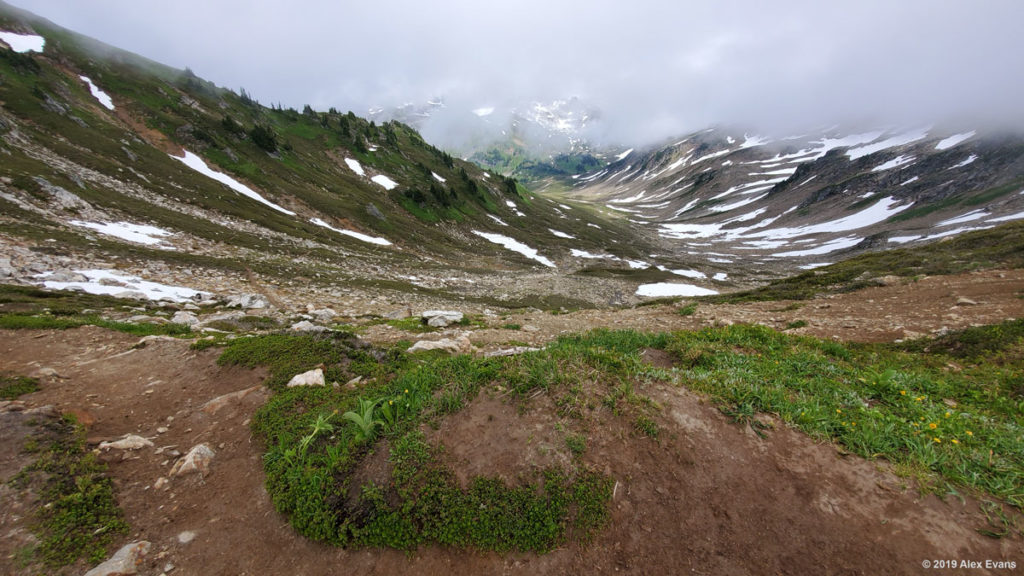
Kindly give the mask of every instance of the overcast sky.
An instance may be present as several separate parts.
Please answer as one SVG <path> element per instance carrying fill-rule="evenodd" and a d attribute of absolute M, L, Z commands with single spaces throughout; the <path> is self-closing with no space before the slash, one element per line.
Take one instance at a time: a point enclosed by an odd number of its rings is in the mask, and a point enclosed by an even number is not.
<path fill-rule="evenodd" d="M 261 102 L 326 109 L 331 106 L 365 115 L 369 107 L 443 97 L 453 106 L 505 108 L 529 100 L 547 101 L 576 95 L 600 109 L 610 138 L 627 144 L 644 143 L 719 123 L 774 133 L 845 122 L 912 124 L 957 122 L 1024 128 L 1024 2 L 1017 0 L 941 0 L 607 1 L 520 0 L 501 2 L 458 0 L 290 0 L 8 0 L 68 28 L 175 67 L 186 67 L 221 86 L 245 89 Z"/>

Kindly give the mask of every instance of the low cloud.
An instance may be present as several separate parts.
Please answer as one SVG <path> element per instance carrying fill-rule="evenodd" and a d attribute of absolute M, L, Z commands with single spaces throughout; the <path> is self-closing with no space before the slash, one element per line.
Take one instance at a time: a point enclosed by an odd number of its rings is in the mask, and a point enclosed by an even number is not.
<path fill-rule="evenodd" d="M 14 0 L 61 25 L 176 67 L 189 66 L 198 74 L 226 87 L 244 88 L 264 103 L 349 109 L 364 115 L 369 108 L 444 97 L 450 106 L 509 108 L 530 101 L 546 101 L 577 96 L 601 109 L 605 140 L 636 145 L 720 123 L 778 134 L 841 123 L 899 124 L 944 123 L 1024 128 L 1024 76 L 1019 72 L 1024 40 L 1018 25 L 1024 18 L 1024 4 L 1014 0 L 967 2 L 918 0 L 824 3 L 815 1 L 743 2 L 616 2 L 562 3 L 532 0 L 497 3 L 387 0 L 371 3 L 182 0 L 157 4 L 136 1 Z"/>

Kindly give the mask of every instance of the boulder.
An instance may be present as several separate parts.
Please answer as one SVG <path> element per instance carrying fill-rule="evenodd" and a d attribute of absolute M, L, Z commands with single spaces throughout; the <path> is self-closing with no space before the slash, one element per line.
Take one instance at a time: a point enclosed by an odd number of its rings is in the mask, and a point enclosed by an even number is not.
<path fill-rule="evenodd" d="M 171 322 L 177 324 L 181 324 L 193 327 L 197 326 L 200 322 L 198 317 L 194 313 L 182 310 L 183 311 L 177 311 L 171 318 Z"/>
<path fill-rule="evenodd" d="M 442 339 L 434 341 L 422 340 L 417 342 L 406 351 L 412 353 L 435 350 L 442 350 L 451 354 L 467 354 L 472 352 L 473 346 L 468 337 L 463 335 L 452 339 Z"/>
<path fill-rule="evenodd" d="M 421 312 L 421 317 L 429 326 L 436 327 L 446 327 L 452 324 L 458 323 L 462 321 L 464 316 L 463 313 L 456 311 L 432 310 Z"/>
<path fill-rule="evenodd" d="M 209 473 L 210 464 L 215 455 L 214 451 L 206 444 L 202 443 L 194 447 L 172 467 L 170 474 L 172 476 L 183 476 L 187 474 L 199 473 L 202 477 Z"/>
<path fill-rule="evenodd" d="M 226 305 L 228 307 L 239 307 L 245 309 L 259 309 L 266 308 L 270 306 L 269 300 L 265 296 L 258 294 L 243 294 L 229 299 Z"/>
<path fill-rule="evenodd" d="M 539 348 L 524 346 L 515 346 L 510 348 L 491 351 L 484 354 L 485 357 L 500 357 L 511 356 L 542 350 Z"/>
<path fill-rule="evenodd" d="M 308 386 L 323 386 L 326 384 L 324 374 L 322 368 L 318 368 L 296 375 L 288 382 L 287 387 Z"/>
<path fill-rule="evenodd" d="M 143 559 L 149 551 L 151 544 L 145 540 L 126 545 L 116 552 L 111 558 L 85 573 L 85 576 L 117 576 L 137 574 Z"/>
<path fill-rule="evenodd" d="M 294 324 L 290 327 L 292 331 L 311 332 L 321 332 L 330 331 L 330 328 L 314 324 L 308 320 L 303 320 Z"/>
<path fill-rule="evenodd" d="M 205 403 L 201 408 L 202 412 L 212 415 L 228 405 L 239 401 L 251 393 L 260 389 L 262 386 L 255 386 L 238 391 L 226 394 L 217 397 Z"/>

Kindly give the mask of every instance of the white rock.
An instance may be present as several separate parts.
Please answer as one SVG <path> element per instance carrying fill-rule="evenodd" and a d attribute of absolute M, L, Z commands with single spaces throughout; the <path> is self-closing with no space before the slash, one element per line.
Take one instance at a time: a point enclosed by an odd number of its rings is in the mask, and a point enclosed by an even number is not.
<path fill-rule="evenodd" d="M 244 309 L 260 309 L 269 307 L 270 304 L 268 300 L 265 296 L 257 294 L 242 294 L 244 295 L 235 296 L 229 299 L 227 303 L 227 307 L 240 307 Z"/>
<path fill-rule="evenodd" d="M 198 473 L 203 476 L 209 473 L 210 464 L 215 455 L 214 451 L 206 444 L 202 443 L 194 447 L 182 458 L 174 465 L 170 473 L 171 476 L 181 476 L 192 473 Z"/>
<path fill-rule="evenodd" d="M 192 327 L 197 326 L 200 322 L 198 317 L 192 312 L 182 310 L 175 313 L 171 318 L 171 322 L 177 324 L 183 324 Z"/>
<path fill-rule="evenodd" d="M 308 386 L 323 386 L 326 384 L 324 374 L 322 368 L 317 368 L 312 370 L 296 375 L 288 382 L 287 387 Z"/>
<path fill-rule="evenodd" d="M 146 541 L 141 541 L 126 545 L 116 552 L 111 558 L 87 572 L 84 576 L 117 576 L 137 574 L 139 566 L 151 547 L 150 543 Z"/>
<path fill-rule="evenodd" d="M 473 346 L 469 339 L 465 335 L 452 339 L 442 339 L 435 341 L 422 340 L 417 342 L 406 351 L 410 353 L 435 350 L 442 350 L 451 354 L 464 354 L 472 352 Z"/>
<path fill-rule="evenodd" d="M 429 326 L 436 327 L 446 327 L 452 324 L 457 323 L 462 321 L 464 316 L 462 312 L 455 311 L 433 310 L 429 310 L 421 313 L 421 318 L 425 320 Z"/>
<path fill-rule="evenodd" d="M 511 348 L 495 350 L 484 354 L 485 357 L 500 357 L 517 355 L 529 352 L 539 351 L 540 348 L 525 346 L 516 346 Z"/>
<path fill-rule="evenodd" d="M 177 539 L 181 544 L 187 544 L 194 540 L 197 534 L 193 531 L 184 531 L 178 534 Z"/>
<path fill-rule="evenodd" d="M 102 442 L 98 447 L 103 450 L 115 449 L 124 450 L 135 450 L 147 447 L 152 447 L 153 443 L 146 438 L 136 435 L 129 434 L 115 441 L 107 442 Z"/>
<path fill-rule="evenodd" d="M 310 332 L 320 332 L 329 331 L 330 329 L 326 327 L 316 325 L 308 320 L 303 320 L 296 323 L 291 326 L 291 330 L 295 331 Z"/>

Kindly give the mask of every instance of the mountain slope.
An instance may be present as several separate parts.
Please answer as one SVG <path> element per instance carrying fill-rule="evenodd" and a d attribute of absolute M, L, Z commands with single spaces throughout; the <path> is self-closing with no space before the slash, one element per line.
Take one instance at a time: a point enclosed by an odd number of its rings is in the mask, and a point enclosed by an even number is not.
<path fill-rule="evenodd" d="M 63 252 L 102 261 L 129 259 L 138 268 L 197 266 L 217 271 L 217 280 L 227 283 L 240 272 L 251 270 L 282 282 L 310 282 L 328 287 L 344 285 L 487 299 L 487 290 L 474 291 L 472 276 L 496 269 L 542 272 L 572 259 L 571 250 L 601 251 L 608 243 L 620 243 L 623 258 L 648 252 L 624 221 L 584 209 L 566 210 L 517 186 L 515 182 L 456 159 L 428 144 L 410 127 L 394 122 L 378 125 L 347 112 L 266 108 L 245 92 L 233 93 L 185 71 L 174 70 L 75 34 L 10 7 L 1 6 L 0 31 L 42 41 L 41 51 L 0 48 L 0 130 L 5 161 L 0 169 L 0 205 L 3 209 L 2 231 L 10 242 L 50 242 Z"/>
<path fill-rule="evenodd" d="M 753 267 L 788 273 L 797 267 L 835 261 L 861 251 L 891 248 L 910 243 L 930 241 L 1024 217 L 1024 139 L 1016 135 L 982 134 L 970 130 L 956 134 L 926 128 L 842 134 L 833 129 L 817 135 L 775 141 L 749 136 L 734 136 L 721 129 L 702 131 L 667 146 L 643 152 L 630 152 L 599 170 L 548 184 L 551 195 L 587 201 L 627 215 L 636 225 L 658 232 L 666 251 L 703 261 L 705 266 L 728 265 L 743 269 Z"/>

